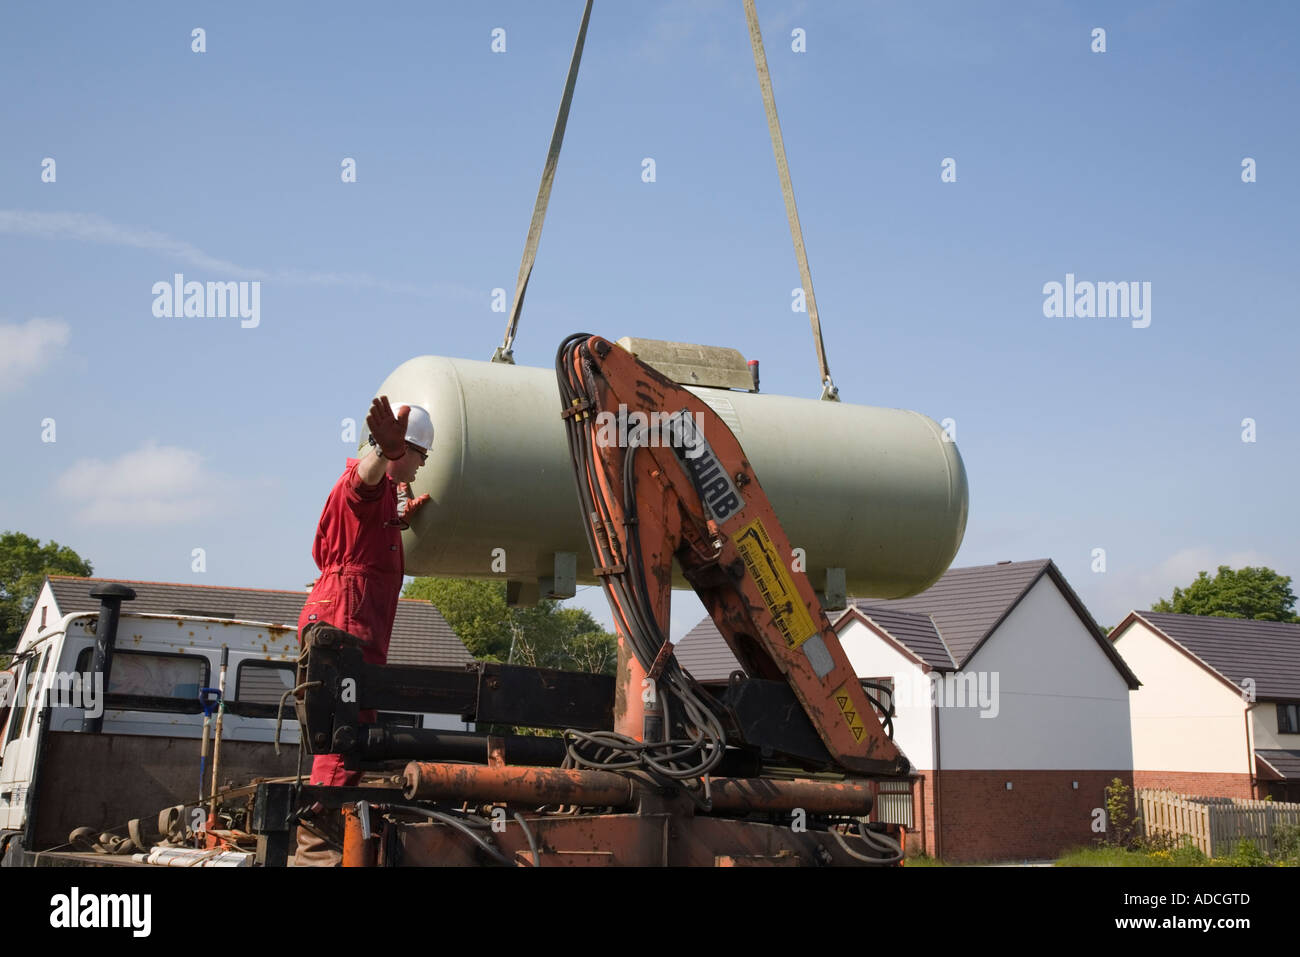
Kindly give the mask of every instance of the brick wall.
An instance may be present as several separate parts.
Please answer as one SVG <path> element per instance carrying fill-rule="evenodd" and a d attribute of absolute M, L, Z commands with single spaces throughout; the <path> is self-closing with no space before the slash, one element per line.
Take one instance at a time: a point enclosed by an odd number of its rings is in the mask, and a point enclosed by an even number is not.
<path fill-rule="evenodd" d="M 1134 783 L 1132 771 L 1015 770 L 1011 771 L 945 770 L 920 772 L 914 790 L 917 829 L 909 835 L 908 847 L 936 855 L 935 830 L 939 830 L 938 856 L 947 861 L 987 861 L 1055 858 L 1069 848 L 1093 844 L 1100 835 L 1092 830 L 1095 809 L 1104 807 L 1106 786 L 1117 777 L 1132 788 Z M 935 777 L 937 773 L 939 794 L 937 815 L 935 809 Z M 1006 790 L 1006 781 L 1012 782 L 1012 790 Z"/>
<path fill-rule="evenodd" d="M 1133 775 L 1135 787 L 1171 790 L 1181 794 L 1194 796 L 1227 797 L 1250 799 L 1255 798 L 1249 774 L 1241 773 L 1184 772 L 1172 771 L 1150 771 L 1134 770 Z"/>

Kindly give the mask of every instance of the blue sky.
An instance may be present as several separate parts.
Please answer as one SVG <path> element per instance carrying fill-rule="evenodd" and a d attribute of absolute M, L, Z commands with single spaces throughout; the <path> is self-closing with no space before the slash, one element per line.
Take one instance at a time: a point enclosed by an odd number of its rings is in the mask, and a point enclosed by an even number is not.
<path fill-rule="evenodd" d="M 455 4 L 209 4 L 5 4 L 0 23 L 0 422 L 9 463 L 0 480 L 0 526 L 75 547 L 102 576 L 297 589 L 315 577 L 309 549 L 322 502 L 348 453 L 337 423 L 362 414 L 375 388 L 399 363 L 419 353 L 488 359 L 505 321 L 489 308 L 493 287 L 512 288 L 582 2 Z M 1106 625 L 1218 564 L 1263 564 L 1300 576 L 1294 484 L 1300 460 L 1296 368 L 1300 290 L 1296 240 L 1300 8 L 1284 3 L 760 3 L 759 10 L 833 374 L 846 402 L 912 408 L 955 423 L 971 486 L 970 522 L 956 565 L 1050 557 Z M 734 346 L 762 362 L 764 391 L 813 397 L 820 391 L 807 317 L 789 310 L 797 275 L 740 2 L 597 2 L 538 259 L 514 352 L 519 363 L 547 367 L 562 336 L 581 330 Z M 262 280 L 261 322 L 155 318 L 151 286 L 178 271 L 198 280 Z M 1151 323 L 1044 317 L 1043 285 L 1078 280 L 1151 282 Z M 676 595 L 673 632 L 679 636 L 703 614 L 690 592 Z M 609 621 L 599 588 L 575 599 Z M 340 182 L 342 158 L 356 158 L 357 183 Z M 192 548 L 206 549 L 206 573 L 191 572 Z M 957 182 L 940 182 L 943 158 L 956 160 Z M 493 28 L 506 29 L 506 53 L 490 51 Z M 192 28 L 206 30 L 206 53 L 191 52 Z M 656 159 L 656 182 L 641 182 L 642 158 Z M 1093 28 L 1106 29 L 1106 52 L 1091 52 Z M 1093 548 L 1106 549 L 1106 572 L 1091 571 Z M 1257 182 L 1242 182 L 1243 158 L 1256 160 Z M 806 30 L 806 53 L 791 51 L 793 29 Z M 55 159 L 56 182 L 41 182 L 44 158 Z M 1256 442 L 1241 441 L 1246 417 L 1256 420 Z M 42 442 L 43 420 L 55 420 L 56 442 Z"/>

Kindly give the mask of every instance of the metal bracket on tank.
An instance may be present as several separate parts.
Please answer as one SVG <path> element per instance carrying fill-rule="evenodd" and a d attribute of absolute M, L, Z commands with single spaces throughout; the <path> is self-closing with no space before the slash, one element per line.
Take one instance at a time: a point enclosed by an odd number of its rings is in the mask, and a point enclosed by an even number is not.
<path fill-rule="evenodd" d="M 542 596 L 553 599 L 573 598 L 576 594 L 577 555 L 573 552 L 555 552 L 553 556 L 553 575 L 539 579 L 538 587 Z"/>
<path fill-rule="evenodd" d="M 540 598 L 540 590 L 538 581 L 528 581 L 508 580 L 506 584 L 506 599 L 508 607 L 531 607 L 537 605 Z"/>
<path fill-rule="evenodd" d="M 564 599 L 576 596 L 577 576 L 577 554 L 573 552 L 553 552 L 552 574 L 532 581 L 507 580 L 506 604 L 511 607 L 533 607 L 543 598 L 550 599 Z"/>
<path fill-rule="evenodd" d="M 836 567 L 828 567 L 825 571 L 825 588 L 817 593 L 824 610 L 829 611 L 843 610 L 847 607 L 846 584 L 846 572 L 844 568 Z"/>

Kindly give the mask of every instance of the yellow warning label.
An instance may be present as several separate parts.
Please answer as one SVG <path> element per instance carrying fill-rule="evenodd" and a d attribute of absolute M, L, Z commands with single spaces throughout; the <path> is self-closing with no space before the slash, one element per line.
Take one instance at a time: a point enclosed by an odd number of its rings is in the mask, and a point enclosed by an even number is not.
<path fill-rule="evenodd" d="M 841 711 L 856 741 L 861 742 L 866 732 L 866 728 L 861 717 L 857 712 L 847 689 L 847 685 L 843 685 L 833 693 L 834 700 Z"/>
<path fill-rule="evenodd" d="M 789 572 L 759 518 L 738 529 L 732 538 L 789 649 L 796 649 L 818 632 L 807 609 L 799 595 Z"/>

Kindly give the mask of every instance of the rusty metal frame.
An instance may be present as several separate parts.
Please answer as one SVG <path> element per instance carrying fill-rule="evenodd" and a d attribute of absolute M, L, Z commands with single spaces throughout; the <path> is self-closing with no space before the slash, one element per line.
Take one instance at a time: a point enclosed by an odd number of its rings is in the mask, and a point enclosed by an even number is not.
<path fill-rule="evenodd" d="M 338 753 L 366 760 L 365 751 L 372 750 L 376 760 L 386 757 L 417 757 L 421 754 L 392 754 L 396 741 L 405 740 L 408 746 L 437 748 L 438 734 L 414 729 L 403 734 L 387 734 L 359 721 L 362 710 L 393 710 L 460 714 L 467 721 L 496 724 L 598 730 L 613 726 L 614 678 L 607 676 L 477 661 L 465 668 L 369 664 L 362 659 L 359 639 L 333 626 L 317 621 L 303 630 L 303 650 L 298 663 L 297 684 L 306 687 L 294 704 L 308 749 L 313 753 Z"/>
<path fill-rule="evenodd" d="M 642 774 L 495 765 L 477 766 L 412 762 L 407 768 L 406 804 L 376 805 L 365 813 L 384 816 L 383 830 L 365 838 L 358 807 L 345 812 L 344 866 L 479 866 L 507 861 L 519 866 L 744 866 L 748 865 L 857 866 L 892 863 L 866 843 L 831 832 L 837 820 L 866 817 L 872 806 L 871 782 L 860 780 L 839 781 L 712 778 L 703 801 L 676 782 L 660 783 Z M 425 813 L 410 802 L 429 800 L 457 801 L 474 808 L 493 803 L 508 810 L 490 832 L 491 855 L 448 823 L 408 819 L 410 812 Z M 899 828 L 871 825 L 876 830 L 891 830 L 901 842 Z M 550 813 L 537 805 L 561 807 Z M 510 815 L 510 809 L 530 809 Z"/>

